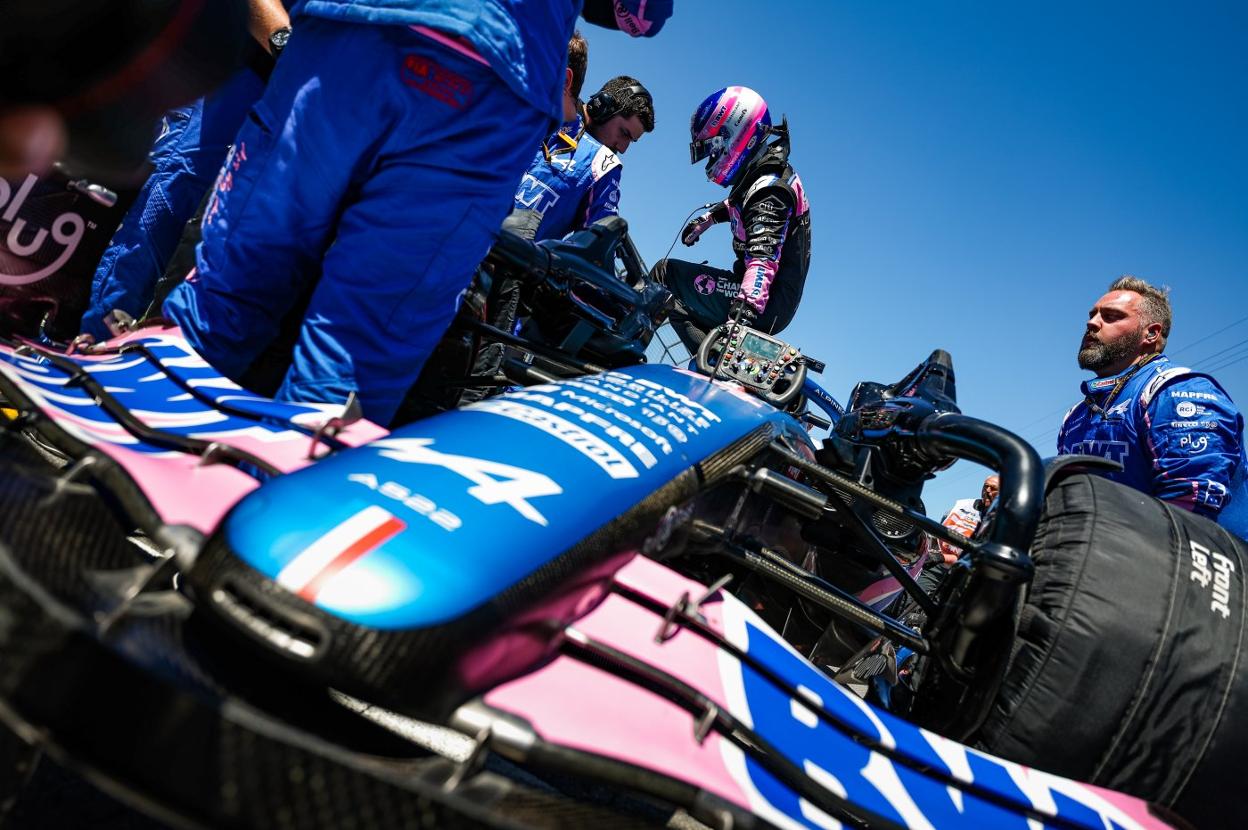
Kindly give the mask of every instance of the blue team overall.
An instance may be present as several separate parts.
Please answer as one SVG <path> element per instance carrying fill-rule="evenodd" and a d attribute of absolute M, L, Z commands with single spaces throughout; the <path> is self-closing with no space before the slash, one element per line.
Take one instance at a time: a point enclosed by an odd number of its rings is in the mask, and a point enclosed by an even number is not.
<path fill-rule="evenodd" d="M 1213 519 L 1239 535 L 1248 534 L 1248 489 L 1245 481 L 1244 420 L 1234 403 L 1213 377 L 1175 366 L 1163 355 L 1113 376 L 1083 382 L 1084 399 L 1067 414 L 1058 436 L 1058 453 L 1098 455 L 1120 462 L 1125 469 L 1105 476 Z"/>
<path fill-rule="evenodd" d="M 513 212 L 534 218 L 536 227 L 518 229 L 521 234 L 536 240 L 557 239 L 609 216 L 618 215 L 622 166 L 619 156 L 587 132 L 582 118 L 577 117 L 548 138 L 534 157 L 515 194 Z"/>
<path fill-rule="evenodd" d="M 618 215 L 622 166 L 618 155 L 587 132 L 580 116 L 549 137 L 538 151 L 516 190 L 512 212 L 504 222 L 503 228 L 533 240 L 558 239 L 609 216 Z M 512 278 L 494 279 L 487 304 L 488 324 L 509 332 L 516 326 L 522 291 L 520 280 Z M 506 349 L 502 343 L 489 342 L 482 347 L 473 361 L 472 375 L 495 376 L 503 362 Z M 482 399 L 492 390 L 485 388 L 467 388 L 459 399 L 461 405 Z"/>
<path fill-rule="evenodd" d="M 153 170 L 101 258 L 93 278 L 90 306 L 82 318 L 81 330 L 101 340 L 111 336 L 103 318 L 117 308 L 138 319 L 152 300 L 154 289 L 181 236 L 185 223 L 190 220 L 208 191 L 247 112 L 264 90 L 264 80 L 249 67 L 236 72 L 226 85 L 204 99 L 168 112 L 162 122 L 160 133 L 149 156 Z"/>
<path fill-rule="evenodd" d="M 514 190 L 537 143 L 558 119 L 568 37 L 581 6 L 578 0 L 536 3 L 519 0 L 308 0 L 294 9 L 296 33 L 238 136 L 206 212 L 195 274 L 170 294 L 163 309 L 207 360 L 231 378 L 239 378 L 274 337 L 291 306 L 315 284 L 279 398 L 301 401 L 340 401 L 357 390 L 367 418 L 387 424 L 454 314 L 455 303 L 511 206 Z"/>

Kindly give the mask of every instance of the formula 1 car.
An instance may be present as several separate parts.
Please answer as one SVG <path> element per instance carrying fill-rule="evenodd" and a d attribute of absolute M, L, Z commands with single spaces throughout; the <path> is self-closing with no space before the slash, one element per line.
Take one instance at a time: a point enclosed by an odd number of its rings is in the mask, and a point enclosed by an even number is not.
<path fill-rule="evenodd" d="M 648 271 L 628 233 L 626 220 L 614 215 L 559 240 L 546 240 L 536 244 L 503 230 L 461 299 L 456 317 L 393 421 L 396 426 L 457 407 L 466 389 L 480 389 L 474 400 L 509 386 L 529 385 L 551 379 L 591 374 L 644 362 L 647 348 L 657 327 L 663 323 L 671 303 L 671 292 L 648 278 Z M 505 331 L 487 324 L 489 304 L 497 299 L 493 287 L 507 280 L 517 284 L 519 322 L 515 331 Z M 504 350 L 497 374 L 484 375 L 475 369 L 479 354 L 491 348 Z"/>
<path fill-rule="evenodd" d="M 395 771 L 412 760 L 367 729 L 357 736 L 326 701 L 326 689 L 461 729 L 475 748 L 441 783 L 445 791 L 507 762 L 504 788 L 536 778 L 552 804 L 624 811 L 626 823 L 653 817 L 640 806 L 601 803 L 603 791 L 686 810 L 710 826 L 961 826 L 1164 827 L 1160 812 L 1139 800 L 1006 761 L 956 742 L 976 742 L 1018 677 L 1015 634 L 1025 605 L 1047 480 L 1035 452 L 1004 430 L 957 413 L 949 357 L 939 352 L 896 385 L 860 384 L 823 448 L 811 443 L 800 403 L 810 363 L 795 346 L 743 327 L 726 327 L 707 339 L 693 369 L 644 365 L 545 382 L 407 426 L 387 436 L 339 409 L 273 406 L 232 387 L 178 346 L 176 331 L 142 330 L 83 357 L 32 346 L 4 349 L 0 389 L 12 408 L 9 426 L 35 438 L 11 444 L 73 459 L 57 478 L 22 458 L 17 482 L 51 481 L 49 493 L 101 503 L 76 488 L 90 480 L 161 553 L 153 566 L 127 579 L 100 580 L 101 562 L 79 551 L 73 584 L 53 603 L 30 570 L 67 547 L 27 516 L 53 510 L 39 498 L 15 502 L 0 530 L 6 604 L 58 608 L 41 616 L 67 628 L 67 602 L 100 614 L 111 632 L 142 628 L 147 613 L 179 633 L 165 639 L 74 630 L 101 653 L 184 694 L 188 676 L 226 700 L 213 719 L 307 753 L 398 798 L 429 796 Z M 985 538 L 968 543 L 921 514 L 920 482 L 959 456 L 999 469 L 1003 494 Z M 926 730 L 864 702 L 824 672 L 872 636 L 883 636 L 928 658 L 907 716 Z M 1126 788 L 1190 812 L 1207 793 L 1200 774 L 1237 747 L 1233 728 L 1243 699 L 1233 669 L 1210 688 L 1229 702 L 1170 790 L 1153 794 L 1151 777 L 1122 775 L 1123 762 L 1103 764 L 1095 775 L 1120 775 Z M 0 718 L 69 742 L 83 726 L 37 695 L 59 653 L 50 647 L 27 665 L 15 660 Z M 921 594 L 908 570 L 931 534 L 967 551 L 936 599 Z M 95 744 L 92 766 L 183 816 L 206 800 L 106 759 Z M 901 591 L 925 612 L 921 629 L 884 611 Z M 517 815 L 472 811 L 472 799 L 445 807 L 472 822 Z M 178 607 L 172 619 L 143 605 L 154 592 Z M 1207 549 L 1206 527 L 1195 523 L 1180 534 Z M 1049 480 L 1063 494 L 1086 475 Z M 175 358 L 152 363 L 153 338 Z M 174 570 L 182 573 L 179 591 L 164 591 Z M 0 658 L 18 647 L 0 637 Z"/>

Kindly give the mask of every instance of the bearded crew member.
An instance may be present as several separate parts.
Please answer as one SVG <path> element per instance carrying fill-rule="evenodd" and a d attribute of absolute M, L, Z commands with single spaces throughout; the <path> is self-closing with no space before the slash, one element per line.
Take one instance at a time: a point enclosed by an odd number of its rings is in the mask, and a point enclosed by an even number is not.
<path fill-rule="evenodd" d="M 1248 536 L 1248 465 L 1243 446 L 1243 417 L 1230 397 L 1212 376 L 1174 365 L 1163 353 L 1172 322 L 1167 292 L 1137 278 L 1125 276 L 1115 281 L 1091 309 L 1078 357 L 1079 366 L 1097 375 L 1081 385 L 1084 398 L 1069 411 L 1058 434 L 1058 453 L 1098 455 L 1121 463 L 1124 469 L 1104 475 L 1170 503 L 1215 520 L 1241 537 Z"/>

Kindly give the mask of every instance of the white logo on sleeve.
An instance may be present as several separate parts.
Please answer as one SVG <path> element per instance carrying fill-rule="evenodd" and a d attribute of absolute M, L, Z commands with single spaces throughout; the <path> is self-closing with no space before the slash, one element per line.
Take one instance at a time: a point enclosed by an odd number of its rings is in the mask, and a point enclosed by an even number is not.
<path fill-rule="evenodd" d="M 551 188 L 537 179 L 531 174 L 526 173 L 515 195 L 515 201 L 524 207 L 543 215 L 558 201 L 559 195 Z"/>
<path fill-rule="evenodd" d="M 1209 439 L 1207 435 L 1194 436 L 1186 435 L 1181 437 L 1180 442 L 1180 447 L 1188 448 L 1189 453 L 1194 454 L 1204 451 L 1208 445 Z"/>
<path fill-rule="evenodd" d="M 605 146 L 599 148 L 591 164 L 591 173 L 594 181 L 598 180 L 617 167 L 621 166 L 621 162 L 618 155 Z"/>
<path fill-rule="evenodd" d="M 1191 560 L 1190 579 L 1205 588 L 1211 588 L 1210 610 L 1219 613 L 1225 620 L 1230 616 L 1231 575 L 1235 572 L 1234 562 L 1222 554 L 1194 541 L 1189 541 Z"/>

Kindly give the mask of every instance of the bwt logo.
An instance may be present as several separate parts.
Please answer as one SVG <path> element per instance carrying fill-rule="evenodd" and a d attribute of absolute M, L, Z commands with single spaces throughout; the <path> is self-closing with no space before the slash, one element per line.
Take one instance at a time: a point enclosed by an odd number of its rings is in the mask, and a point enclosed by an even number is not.
<path fill-rule="evenodd" d="M 543 216 L 559 199 L 559 195 L 552 189 L 530 174 L 526 174 L 523 179 L 515 195 L 515 201 L 527 208 L 535 211 Z"/>
<path fill-rule="evenodd" d="M 1071 454 L 1085 454 L 1103 457 L 1121 463 L 1129 456 L 1129 446 L 1127 442 L 1113 441 L 1088 440 L 1073 444 L 1067 451 Z"/>
<path fill-rule="evenodd" d="M 63 250 L 52 263 L 41 269 L 25 274 L 12 274 L 0 272 L 0 285 L 20 286 L 34 283 L 58 271 L 73 255 L 85 235 L 86 222 L 79 214 L 68 212 L 60 215 L 53 221 L 50 229 L 36 227 L 28 229 L 26 218 L 16 218 L 38 180 L 37 175 L 29 174 L 14 194 L 12 182 L 0 178 L 0 208 L 4 209 L 0 217 L 5 222 L 12 223 L 4 243 L 8 250 L 17 257 L 30 258 L 45 247 L 50 232 L 54 244 L 62 246 Z"/>

